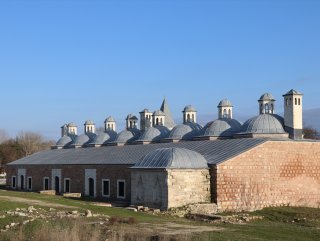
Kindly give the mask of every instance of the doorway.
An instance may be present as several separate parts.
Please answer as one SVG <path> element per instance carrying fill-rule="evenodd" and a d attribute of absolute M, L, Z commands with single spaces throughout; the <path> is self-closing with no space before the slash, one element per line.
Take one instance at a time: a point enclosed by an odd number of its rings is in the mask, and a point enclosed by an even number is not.
<path fill-rule="evenodd" d="M 56 193 L 60 193 L 60 181 L 58 176 L 55 176 L 55 189 Z"/>
<path fill-rule="evenodd" d="M 94 197 L 94 193 L 95 195 L 94 190 L 94 179 L 92 178 L 90 178 L 88 179 L 89 183 L 89 195 L 90 197 Z"/>

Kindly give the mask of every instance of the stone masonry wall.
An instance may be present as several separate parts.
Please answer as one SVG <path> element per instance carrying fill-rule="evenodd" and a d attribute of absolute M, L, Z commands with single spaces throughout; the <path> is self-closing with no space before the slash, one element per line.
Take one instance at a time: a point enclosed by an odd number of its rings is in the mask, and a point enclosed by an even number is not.
<path fill-rule="evenodd" d="M 164 170 L 152 170 L 136 169 L 132 169 L 131 176 L 131 191 L 132 189 L 131 198 L 131 205 L 141 205 L 153 208 L 158 208 L 162 210 L 167 209 L 168 197 L 168 189 L 166 179 L 167 181 L 167 172 Z"/>
<path fill-rule="evenodd" d="M 49 180 L 49 186 L 51 190 L 52 175 L 51 172 L 52 169 L 61 169 L 61 191 L 63 194 L 64 188 L 64 178 L 70 178 L 70 192 L 77 193 L 82 193 L 84 196 L 85 178 L 85 169 L 96 169 L 96 194 L 97 198 L 102 198 L 108 201 L 112 201 L 119 200 L 117 197 L 117 180 L 125 180 L 126 184 L 125 193 L 125 198 L 120 201 L 129 202 L 131 194 L 131 184 L 130 171 L 129 166 L 123 165 L 42 165 L 10 166 L 10 165 L 6 167 L 7 175 L 7 185 L 11 188 L 12 176 L 17 176 L 18 169 L 26 169 L 26 175 L 25 180 L 27 180 L 27 177 L 32 177 L 32 191 L 39 191 L 43 190 L 43 178 L 48 176 Z M 110 198 L 102 197 L 102 179 L 110 179 Z"/>
<path fill-rule="evenodd" d="M 210 179 L 209 170 L 205 169 L 198 170 L 186 169 L 174 169 L 172 170 L 168 170 L 168 208 L 183 206 L 189 204 L 210 202 Z"/>
<path fill-rule="evenodd" d="M 230 211 L 255 210 L 270 206 L 288 205 L 297 206 L 320 207 L 320 142 L 274 141 L 269 141 L 240 155 L 222 163 L 211 167 L 211 178 L 216 180 L 211 183 L 212 187 L 212 201 L 218 204 L 219 211 Z"/>

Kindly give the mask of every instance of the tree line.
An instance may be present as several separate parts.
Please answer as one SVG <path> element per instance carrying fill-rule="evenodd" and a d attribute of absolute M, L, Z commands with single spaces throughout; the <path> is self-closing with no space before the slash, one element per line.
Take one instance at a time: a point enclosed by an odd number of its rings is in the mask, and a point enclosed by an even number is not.
<path fill-rule="evenodd" d="M 37 133 L 31 132 L 20 132 L 16 137 L 12 138 L 8 137 L 8 136 L 4 130 L 0 130 L 0 171 L 3 172 L 6 164 L 24 157 L 31 155 L 36 152 L 48 149 L 56 142 L 46 140 L 43 136 Z"/>

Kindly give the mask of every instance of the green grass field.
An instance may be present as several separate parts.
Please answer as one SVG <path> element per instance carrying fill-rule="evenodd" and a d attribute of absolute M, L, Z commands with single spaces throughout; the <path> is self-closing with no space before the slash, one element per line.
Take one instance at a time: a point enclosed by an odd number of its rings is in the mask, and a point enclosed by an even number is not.
<path fill-rule="evenodd" d="M 295 241 L 305 240 L 315 241 L 320 240 L 320 209 L 305 208 L 301 207 L 297 208 L 290 207 L 268 208 L 249 214 L 263 216 L 263 219 L 242 224 L 218 223 L 209 223 L 189 220 L 189 219 L 160 215 L 153 215 L 140 212 L 134 212 L 126 210 L 122 208 L 112 208 L 97 206 L 93 202 L 86 200 L 67 199 L 60 196 L 49 196 L 33 193 L 19 192 L 0 190 L 0 230 L 6 225 L 15 222 L 15 223 L 24 221 L 26 217 L 17 217 L 5 216 L 6 211 L 18 208 L 26 208 L 31 205 L 48 210 L 51 206 L 58 210 L 77 210 L 83 213 L 86 209 L 90 209 L 93 213 L 124 218 L 133 217 L 136 223 L 132 224 L 118 224 L 103 228 L 90 224 L 88 227 L 87 223 L 95 223 L 95 218 L 86 219 L 78 224 L 72 220 L 36 221 L 27 225 L 15 228 L 5 233 L 0 233 L 0 240 L 35 240 L 36 237 L 42 237 L 41 241 L 52 240 L 64 240 L 71 232 L 74 236 L 73 240 L 106 240 L 106 235 L 108 235 L 110 241 L 133 240 L 170 240 L 174 241 L 205 240 L 268 240 Z M 52 236 L 48 235 L 50 231 L 67 235 L 64 237 Z M 167 229 L 174 233 L 165 235 Z M 61 208 L 54 205 L 63 205 Z M 189 232 L 192 228 L 196 231 Z M 82 233 L 78 238 L 75 237 Z"/>

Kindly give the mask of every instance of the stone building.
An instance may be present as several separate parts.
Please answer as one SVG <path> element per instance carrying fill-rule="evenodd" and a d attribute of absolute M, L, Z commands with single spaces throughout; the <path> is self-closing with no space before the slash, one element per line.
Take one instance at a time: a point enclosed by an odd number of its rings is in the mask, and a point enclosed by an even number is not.
<path fill-rule="evenodd" d="M 175 125 L 166 99 L 159 110 L 152 112 L 146 109 L 140 112 L 140 121 L 133 113 L 127 116 L 125 130 L 116 133 L 116 121 L 110 116 L 105 121 L 105 132 L 95 133 L 95 125 L 91 120 L 84 123 L 84 134 L 78 135 L 77 125 L 70 123 L 61 127 L 61 137 L 51 150 L 40 152 L 13 162 L 7 165 L 7 182 L 12 189 L 28 191 L 53 190 L 60 194 L 67 193 L 78 193 L 109 202 L 122 202 L 135 205 L 143 205 L 164 210 L 192 203 L 216 203 L 219 211 L 254 210 L 269 206 L 283 205 L 320 207 L 320 142 L 303 139 L 302 127 L 302 94 L 295 90 L 291 90 L 284 95 L 284 116 L 277 115 L 274 97 L 268 93 L 262 95 L 258 101 L 259 114 L 242 124 L 234 118 L 232 102 L 224 98 L 218 105 L 218 118 L 208 123 L 203 127 L 197 123 L 197 110 L 189 104 L 182 110 L 182 124 Z"/>

